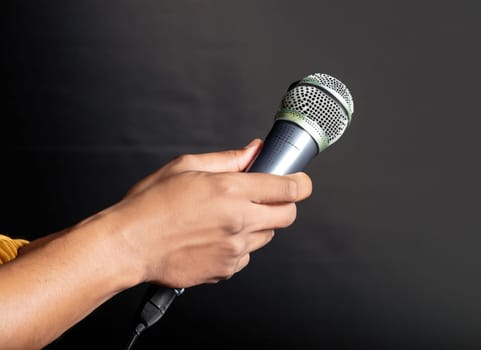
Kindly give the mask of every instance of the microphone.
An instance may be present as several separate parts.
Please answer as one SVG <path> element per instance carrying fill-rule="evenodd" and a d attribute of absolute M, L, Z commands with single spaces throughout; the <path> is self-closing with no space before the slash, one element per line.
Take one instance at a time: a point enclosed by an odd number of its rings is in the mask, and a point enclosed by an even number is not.
<path fill-rule="evenodd" d="M 347 87 L 340 81 L 326 74 L 314 73 L 290 85 L 281 102 L 275 117 L 274 125 L 265 140 L 262 150 L 247 171 L 252 172 L 261 172 L 282 175 L 302 171 L 315 156 L 337 141 L 349 126 L 354 109 L 353 99 Z"/>
<path fill-rule="evenodd" d="M 314 73 L 292 83 L 283 97 L 276 113 L 274 123 L 264 142 L 262 149 L 248 167 L 246 172 L 258 172 L 283 175 L 302 171 L 315 156 L 337 141 L 344 133 L 350 124 L 352 115 L 354 111 L 354 103 L 349 89 L 341 82 L 335 78 L 326 74 Z M 158 321 L 164 314 L 177 296 L 183 293 L 185 289 L 172 289 L 151 285 L 147 293 L 148 297 L 141 311 L 140 320 L 126 349 L 130 349 L 140 333 Z"/>

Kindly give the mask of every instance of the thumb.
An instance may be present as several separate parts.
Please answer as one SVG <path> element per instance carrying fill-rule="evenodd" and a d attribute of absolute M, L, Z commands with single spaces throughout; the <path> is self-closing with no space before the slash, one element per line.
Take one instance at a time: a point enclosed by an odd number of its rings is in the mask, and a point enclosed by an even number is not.
<path fill-rule="evenodd" d="M 172 172 L 193 171 L 218 172 L 239 172 L 244 171 L 260 150 L 263 143 L 261 139 L 253 139 L 248 145 L 241 149 L 209 153 L 191 155 L 187 158 L 183 157 L 177 158 L 177 162 L 171 162 L 166 166 L 161 168 L 143 179 L 136 184 L 127 192 L 126 197 L 133 194 L 141 192 L 163 177 Z"/>
<path fill-rule="evenodd" d="M 214 172 L 239 172 L 244 171 L 259 152 L 262 146 L 262 140 L 256 138 L 243 148 L 234 150 L 230 150 L 210 153 L 198 154 L 194 156 L 195 160 L 191 170 Z"/>

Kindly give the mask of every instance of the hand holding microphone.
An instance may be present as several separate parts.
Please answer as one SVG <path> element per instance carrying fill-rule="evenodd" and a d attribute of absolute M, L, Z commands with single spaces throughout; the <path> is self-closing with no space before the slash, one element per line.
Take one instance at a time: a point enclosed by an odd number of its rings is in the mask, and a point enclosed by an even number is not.
<path fill-rule="evenodd" d="M 262 247 L 271 240 L 274 229 L 289 226 L 296 218 L 296 203 L 310 195 L 311 185 L 309 177 L 300 171 L 321 151 L 335 142 L 344 132 L 349 124 L 353 105 L 349 91 L 337 80 L 324 74 L 313 74 L 291 85 L 283 98 L 272 128 L 260 151 L 260 143 L 255 143 L 248 148 L 231 151 L 179 157 L 133 187 L 123 199 L 69 227 L 31 242 L 27 248 L 20 251 L 18 258 L 1 267 L 1 280 L 9 283 L 1 283 L 3 322 L 0 332 L 5 347 L 40 348 L 46 346 L 104 302 L 118 293 L 143 282 L 152 282 L 153 293 L 146 303 L 133 339 L 145 329 L 159 320 L 183 288 L 205 283 L 213 283 L 230 277 L 248 264 L 250 253 Z M 26 304 L 22 292 L 31 287 Z M 38 280 L 39 275 L 42 283 L 31 289 L 33 280 Z M 161 289 L 154 284 L 166 286 Z"/>
<path fill-rule="evenodd" d="M 259 150 L 261 142 L 255 141 L 248 147 L 243 149 L 178 157 L 131 189 L 124 200 L 124 207 L 119 207 L 120 220 L 125 220 L 124 236 L 129 242 L 131 253 L 138 255 L 136 260 L 140 265 L 144 282 L 151 282 L 171 287 L 189 287 L 205 283 L 214 283 L 230 277 L 248 263 L 249 253 L 262 247 L 272 238 L 272 229 L 290 226 L 296 215 L 295 203 L 307 197 L 311 191 L 311 182 L 307 175 L 302 173 L 283 176 L 264 174 L 247 174 L 243 172 Z"/>
<path fill-rule="evenodd" d="M 158 265 L 150 266 L 154 271 L 163 270 L 162 278 L 150 280 L 168 286 L 164 287 L 152 286 L 141 313 L 141 319 L 127 348 L 131 347 L 139 334 L 161 318 L 176 297 L 184 291 L 183 287 L 218 281 L 229 277 L 247 265 L 249 260 L 249 253 L 267 244 L 272 237 L 273 228 L 288 227 L 295 220 L 295 203 L 309 196 L 311 192 L 311 181 L 301 172 L 315 156 L 338 140 L 349 126 L 354 107 L 351 94 L 344 84 L 329 75 L 316 73 L 308 76 L 290 85 L 280 104 L 273 126 L 266 138 L 261 151 L 255 148 L 224 153 L 181 157 L 149 177 L 133 189 L 134 196 L 165 177 L 163 195 L 169 192 L 169 178 L 171 171 L 178 176 L 171 176 L 172 194 L 176 193 L 173 187 L 183 183 L 187 194 L 198 197 L 195 201 L 185 201 L 193 206 L 184 210 L 187 216 L 173 218 L 174 228 L 172 235 L 159 243 L 172 247 L 171 261 L 160 260 Z M 219 234 L 219 226 L 203 227 L 200 223 L 209 221 L 205 214 L 209 207 L 226 209 L 215 213 L 211 220 L 218 223 L 220 219 L 225 219 L 224 232 L 232 236 L 224 250 L 212 245 L 212 235 Z M 204 254 L 189 254 L 189 249 L 175 250 L 175 245 L 170 242 L 169 237 L 175 242 L 178 237 L 185 237 L 188 224 L 198 225 L 196 246 L 190 247 L 193 253 L 204 244 Z M 227 262 L 224 266 L 218 264 L 206 265 L 196 259 L 209 255 L 209 250 L 231 254 L 231 258 L 218 256 L 217 262 Z M 209 163 L 204 161 L 216 158 L 220 160 L 224 155 L 231 159 L 227 162 Z M 208 270 L 218 268 L 218 272 Z M 186 266 L 193 266 L 191 271 Z M 207 270 L 199 271 L 204 266 Z M 248 174 L 237 173 L 244 171 Z"/>

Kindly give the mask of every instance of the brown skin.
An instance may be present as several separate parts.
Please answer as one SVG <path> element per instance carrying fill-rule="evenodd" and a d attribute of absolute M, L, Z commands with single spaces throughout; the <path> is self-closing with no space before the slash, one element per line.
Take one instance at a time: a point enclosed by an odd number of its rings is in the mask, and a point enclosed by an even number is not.
<path fill-rule="evenodd" d="M 178 157 L 132 187 L 125 197 L 117 203 L 71 227 L 33 242 L 22 250 L 18 258 L 0 267 L 0 337 L 3 349 L 39 349 L 47 345 L 107 300 L 122 291 L 143 282 L 152 282 L 171 287 L 183 288 L 226 280 L 249 264 L 250 254 L 266 245 L 273 238 L 275 229 L 290 226 L 296 218 L 296 203 L 311 195 L 312 185 L 308 176 L 303 173 L 284 176 L 243 172 L 261 148 L 262 142 L 255 139 L 248 147 L 236 150 Z"/>

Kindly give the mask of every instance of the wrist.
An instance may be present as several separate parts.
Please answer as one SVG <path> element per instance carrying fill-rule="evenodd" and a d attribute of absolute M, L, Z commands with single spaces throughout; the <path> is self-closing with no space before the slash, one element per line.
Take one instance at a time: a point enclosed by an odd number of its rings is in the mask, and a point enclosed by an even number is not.
<path fill-rule="evenodd" d="M 85 239 L 90 240 L 89 249 L 93 249 L 94 258 L 98 260 L 97 266 L 101 266 L 105 273 L 107 278 L 116 293 L 134 286 L 142 282 L 143 270 L 137 256 L 132 252 L 132 248 L 125 240 L 125 232 L 126 228 L 122 226 L 118 213 L 109 208 L 92 216 L 76 225 L 68 235 L 78 235 Z"/>

